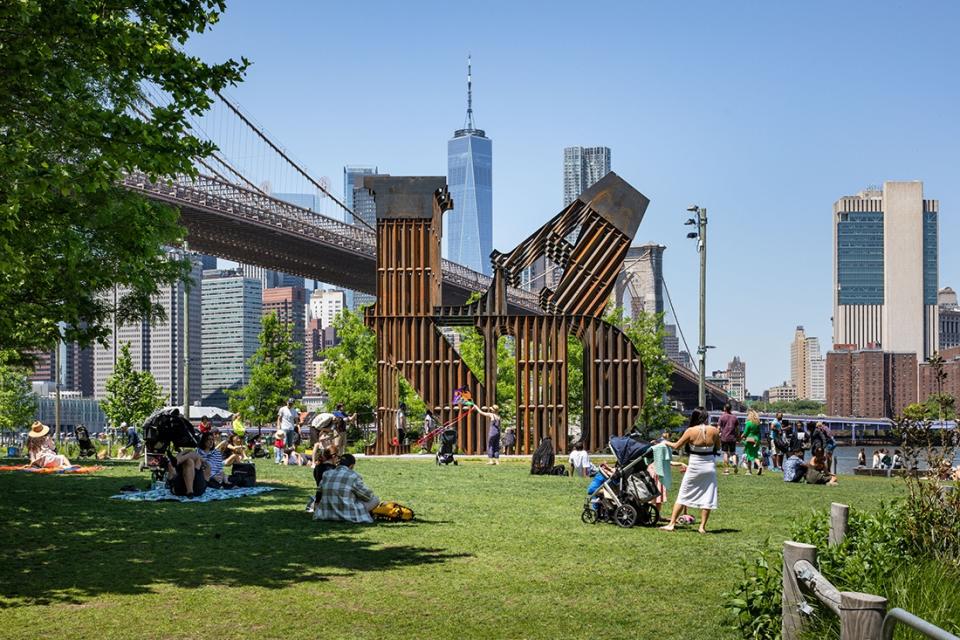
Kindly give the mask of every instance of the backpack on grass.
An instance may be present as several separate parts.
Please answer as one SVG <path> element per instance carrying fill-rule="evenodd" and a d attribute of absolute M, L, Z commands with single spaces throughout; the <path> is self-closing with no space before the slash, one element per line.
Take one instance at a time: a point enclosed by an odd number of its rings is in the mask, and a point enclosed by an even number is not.
<path fill-rule="evenodd" d="M 409 521 L 414 518 L 414 514 L 413 510 L 396 502 L 381 502 L 378 506 L 373 509 L 371 513 L 375 519 L 394 522 Z"/>

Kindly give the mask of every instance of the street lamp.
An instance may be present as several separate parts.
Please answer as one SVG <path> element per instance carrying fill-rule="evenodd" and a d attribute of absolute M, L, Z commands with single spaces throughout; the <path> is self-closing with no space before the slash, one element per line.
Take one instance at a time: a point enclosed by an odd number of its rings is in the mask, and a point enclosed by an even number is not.
<path fill-rule="evenodd" d="M 706 391 L 705 382 L 706 360 L 706 352 L 711 346 L 706 345 L 706 249 L 707 227 L 707 210 L 697 205 L 693 205 L 687 208 L 687 212 L 695 214 L 695 217 L 691 217 L 686 220 L 685 226 L 696 226 L 697 231 L 687 233 L 687 238 L 698 240 L 697 249 L 700 255 L 700 301 L 699 342 L 697 352 L 699 356 L 699 392 L 698 396 L 699 406 L 706 408 Z"/>

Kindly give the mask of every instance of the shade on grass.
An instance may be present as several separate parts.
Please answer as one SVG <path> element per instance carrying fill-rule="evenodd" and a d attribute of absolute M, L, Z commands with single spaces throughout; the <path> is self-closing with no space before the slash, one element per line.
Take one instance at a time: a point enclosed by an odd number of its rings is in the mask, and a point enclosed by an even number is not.
<path fill-rule="evenodd" d="M 258 463 L 259 480 L 283 485 L 287 490 L 239 500 L 203 504 L 129 503 L 108 500 L 123 484 L 149 482 L 132 464 L 120 464 L 86 478 L 0 474 L 0 636 L 7 638 L 341 637 L 390 638 L 723 638 L 735 636 L 724 624 L 723 595 L 738 577 L 737 557 L 767 539 L 782 541 L 793 519 L 837 500 L 858 508 L 873 508 L 900 492 L 899 483 L 883 478 L 843 477 L 839 487 L 784 485 L 779 475 L 720 477 L 720 508 L 709 523 L 714 533 L 700 537 L 693 528 L 669 533 L 651 529 L 582 524 L 579 520 L 587 479 L 529 476 L 526 463 L 506 463 L 496 468 L 464 459 L 459 467 L 438 468 L 428 461 L 362 459 L 357 468 L 382 499 L 396 499 L 415 509 L 418 518 L 413 523 L 360 526 L 314 522 L 302 509 L 313 490 L 311 470 Z"/>

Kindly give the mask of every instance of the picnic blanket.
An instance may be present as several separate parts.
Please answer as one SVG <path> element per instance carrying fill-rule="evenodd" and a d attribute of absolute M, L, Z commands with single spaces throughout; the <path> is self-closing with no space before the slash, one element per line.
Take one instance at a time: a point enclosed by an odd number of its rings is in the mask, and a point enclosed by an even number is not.
<path fill-rule="evenodd" d="M 198 503 L 238 498 L 255 495 L 275 490 L 279 487 L 267 486 L 250 487 L 227 489 L 221 489 L 207 488 L 202 496 L 191 498 L 173 495 L 167 487 L 142 491 L 122 493 L 111 497 L 111 499 L 130 501 L 165 501 L 194 502 Z"/>
<path fill-rule="evenodd" d="M 86 466 L 74 465 L 67 467 L 55 467 L 43 468 L 33 467 L 29 465 L 7 465 L 5 466 L 0 466 L 0 472 L 6 471 L 23 472 L 45 474 L 87 474 L 96 472 L 104 469 L 104 466 Z"/>

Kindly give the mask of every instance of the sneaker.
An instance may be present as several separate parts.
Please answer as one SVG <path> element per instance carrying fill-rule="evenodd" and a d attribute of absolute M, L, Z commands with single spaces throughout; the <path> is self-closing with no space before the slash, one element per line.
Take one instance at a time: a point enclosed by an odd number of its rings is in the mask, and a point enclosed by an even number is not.
<path fill-rule="evenodd" d="M 305 512 L 309 513 L 313 513 L 314 511 L 315 498 L 311 498 L 308 503 L 305 509 Z"/>

